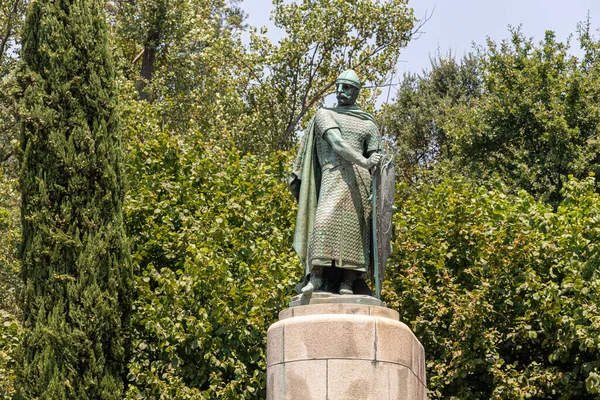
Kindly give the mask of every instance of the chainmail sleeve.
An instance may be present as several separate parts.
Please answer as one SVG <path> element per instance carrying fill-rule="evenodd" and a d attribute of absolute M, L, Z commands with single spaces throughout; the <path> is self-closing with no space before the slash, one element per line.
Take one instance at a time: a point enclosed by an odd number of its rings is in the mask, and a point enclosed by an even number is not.
<path fill-rule="evenodd" d="M 340 165 L 341 159 L 333 150 L 325 137 L 325 133 L 329 130 L 335 128 L 340 129 L 339 125 L 336 120 L 333 112 L 322 108 L 318 110 L 315 116 L 315 140 L 319 164 L 323 168 L 330 168 L 334 166 Z"/>
<path fill-rule="evenodd" d="M 335 120 L 332 112 L 321 108 L 317 112 L 315 116 L 315 126 L 317 135 L 324 137 L 325 132 L 333 128 L 338 128 L 339 130 L 339 126 Z"/>
<path fill-rule="evenodd" d="M 372 122 L 372 128 L 369 129 L 368 135 L 366 139 L 366 154 L 373 152 L 378 151 L 382 149 L 381 138 L 377 126 Z"/>

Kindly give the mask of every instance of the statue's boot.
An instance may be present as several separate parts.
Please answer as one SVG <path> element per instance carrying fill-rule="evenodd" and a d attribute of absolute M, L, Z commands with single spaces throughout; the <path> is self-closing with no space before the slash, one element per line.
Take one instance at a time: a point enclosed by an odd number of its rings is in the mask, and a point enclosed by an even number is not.
<path fill-rule="evenodd" d="M 314 267 L 310 275 L 310 279 L 308 283 L 300 290 L 304 294 L 310 294 L 314 291 L 320 289 L 323 284 L 322 273 L 322 267 Z"/>
<path fill-rule="evenodd" d="M 349 270 L 344 270 L 343 274 L 343 278 L 342 281 L 340 285 L 339 292 L 340 295 L 349 295 L 353 294 L 353 290 L 352 289 L 354 282 L 357 278 L 357 275 L 355 271 Z"/>

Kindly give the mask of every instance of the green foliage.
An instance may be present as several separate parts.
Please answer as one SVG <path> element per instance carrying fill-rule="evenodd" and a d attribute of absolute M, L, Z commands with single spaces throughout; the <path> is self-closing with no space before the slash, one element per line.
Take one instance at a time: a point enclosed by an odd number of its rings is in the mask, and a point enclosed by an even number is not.
<path fill-rule="evenodd" d="M 557 204 L 561 198 L 560 193 L 566 176 L 571 174 L 582 179 L 592 172 L 597 172 L 599 143 L 598 139 L 600 82 L 597 67 L 590 68 L 589 62 L 569 55 L 569 46 L 556 41 L 554 33 L 549 30 L 540 45 L 535 45 L 531 39 L 526 39 L 520 31 L 512 31 L 511 40 L 499 44 L 489 41 L 487 49 L 479 55 L 484 92 L 480 100 L 472 107 L 468 108 L 451 123 L 453 142 L 452 150 L 459 162 L 481 177 L 497 174 L 516 189 L 524 189 L 538 198 Z M 582 45 L 588 58 L 592 56 L 595 43 L 588 35 L 587 40 L 582 37 Z"/>
<path fill-rule="evenodd" d="M 266 332 L 303 272 L 291 247 L 295 206 L 285 187 L 290 155 L 273 150 L 293 148 L 298 128 L 305 125 L 340 71 L 352 66 L 368 84 L 382 84 L 411 35 L 415 19 L 405 0 L 369 1 L 274 1 L 273 21 L 284 32 L 281 42 L 271 43 L 264 30 L 249 27 L 249 44 L 243 44 L 244 16 L 237 0 L 157 0 L 52 2 L 35 1 L 24 35 L 23 56 L 28 66 L 20 72 L 23 164 L 24 265 L 21 269 L 14 252 L 19 237 L 15 150 L 19 144 L 12 96 L 17 55 L 7 47 L 0 51 L 0 162 L 4 162 L 0 182 L 0 398 L 14 394 L 16 356 L 22 359 L 20 390 L 24 398 L 264 399 Z M 600 394 L 598 283 L 598 194 L 590 174 L 598 168 L 600 46 L 586 21 L 578 31 L 584 57 L 576 60 L 550 32 L 539 45 L 514 30 L 509 41 L 487 46 L 457 62 L 452 55 L 433 57 L 431 71 L 405 77 L 395 103 L 385 110 L 386 133 L 406 182 L 396 217 L 395 253 L 388 268 L 386 301 L 410 323 L 427 350 L 429 397 L 457 399 L 592 399 Z M 105 38 L 112 34 L 127 155 L 127 173 L 131 185 L 122 217 L 123 188 L 116 111 L 114 73 Z M 0 32 L 7 32 L 9 46 L 19 45 L 23 2 L 0 1 Z M 129 260 L 121 224 L 124 217 L 133 245 L 135 283 L 129 280 Z M 360 105 L 372 111 L 377 90 L 363 90 Z M 14 304 L 20 270 L 25 282 L 21 310 Z M 133 302 L 131 345 L 125 341 L 129 302 Z M 102 7 L 109 9 L 110 33 L 103 24 Z M 457 171 L 469 171 L 468 178 L 456 178 Z M 24 338 L 19 352 L 15 352 L 17 340 Z M 484 182 L 490 191 L 472 182 Z"/>
<path fill-rule="evenodd" d="M 18 167 L 16 153 L 18 133 L 18 124 L 14 117 L 15 111 L 13 94 L 14 76 L 18 59 L 18 48 L 21 28 L 24 16 L 24 2 L 20 0 L 0 0 L 0 78 L 0 122 L 0 168 L 6 168 L 4 172 L 16 177 Z"/>
<path fill-rule="evenodd" d="M 23 289 L 21 307 L 24 331 L 19 351 L 17 389 L 20 399 L 121 399 L 123 393 L 127 344 L 125 340 L 130 310 L 131 274 L 129 250 L 123 225 L 122 206 L 124 194 L 122 154 L 118 125 L 115 74 L 107 43 L 107 31 L 103 1 L 93 0 L 59 2 L 40 0 L 31 4 L 23 33 L 22 64 L 18 76 L 21 92 L 19 114 L 22 125 L 21 209 L 23 237 L 21 247 Z"/>
<path fill-rule="evenodd" d="M 255 34 L 251 36 L 251 49 L 264 57 L 266 65 L 253 68 L 260 85 L 250 88 L 249 99 L 262 117 L 255 126 L 248 128 L 250 134 L 258 129 L 261 134 L 267 133 L 266 139 L 270 149 L 289 149 L 295 142 L 295 134 L 300 125 L 305 125 L 317 105 L 322 104 L 324 95 L 332 93 L 335 79 L 346 68 L 354 68 L 363 81 L 375 85 L 381 85 L 397 63 L 401 48 L 405 47 L 411 37 L 415 18 L 406 0 L 391 0 L 376 2 L 369 0 L 348 1 L 340 0 L 306 0 L 290 2 L 274 0 L 273 20 L 276 26 L 285 32 L 285 36 L 276 47 L 265 41 L 264 37 Z M 363 90 L 360 100 L 365 108 L 372 107 L 378 91 Z"/>
<path fill-rule="evenodd" d="M 22 334 L 22 327 L 16 316 L 0 308 L 0 398 L 10 398 L 16 393 L 14 388 L 16 376 L 15 371 L 16 364 L 15 359 L 15 352 Z"/>
<path fill-rule="evenodd" d="M 400 209 L 395 216 L 396 238 L 385 299 L 387 304 L 401 313 L 401 320 L 409 322 L 426 349 L 429 394 L 431 398 L 450 399 L 515 399 L 530 398 L 565 399 L 594 399 L 600 392 L 598 377 L 600 370 L 600 278 L 598 271 L 600 248 L 600 199 L 593 179 L 567 181 L 562 193 L 563 199 L 556 211 L 524 192 L 507 197 L 500 188 L 492 190 L 474 186 L 461 179 L 452 178 L 434 186 L 423 186 L 410 197 L 400 202 Z"/>
<path fill-rule="evenodd" d="M 479 59 L 472 55 L 467 55 L 458 63 L 451 53 L 444 55 L 438 53 L 431 60 L 431 67 L 420 75 L 412 74 L 405 74 L 393 103 L 385 106 L 381 113 L 384 119 L 385 135 L 390 139 L 392 149 L 396 156 L 396 162 L 405 180 L 412 180 L 419 176 L 422 169 L 431 169 L 442 161 L 452 158 L 448 143 L 448 125 L 464 108 L 468 108 L 481 95 L 481 79 L 478 69 Z"/>
<path fill-rule="evenodd" d="M 557 206 L 565 177 L 571 175 L 581 179 L 598 172 L 598 127 L 600 123 L 599 101 L 600 95 L 599 43 L 590 33 L 590 21 L 579 26 L 579 40 L 584 56 L 580 59 L 569 54 L 570 45 L 558 42 L 550 30 L 538 45 L 517 30 L 511 30 L 511 39 L 498 44 L 489 40 L 486 46 L 457 63 L 451 54 L 432 58 L 431 69 L 419 76 L 405 75 L 394 104 L 386 109 L 386 133 L 395 148 L 405 179 L 418 180 L 424 169 L 430 169 L 441 161 L 453 163 L 455 169 L 469 174 L 470 178 L 481 182 L 501 180 L 515 193 L 523 189 L 537 198 Z"/>
<path fill-rule="evenodd" d="M 277 44 L 271 43 L 264 31 L 250 28 L 250 42 L 247 47 L 242 43 L 241 34 L 246 27 L 236 1 L 202 0 L 167 2 L 163 0 L 137 0 L 115 4 L 113 9 L 118 49 L 123 55 L 122 66 L 126 79 L 136 83 L 142 74 L 144 85 L 143 92 L 163 109 L 163 125 L 179 132 L 201 129 L 206 137 L 215 125 L 227 125 L 231 131 L 236 145 L 241 151 L 265 154 L 274 150 L 289 149 L 296 141 L 296 132 L 312 114 L 324 95 L 330 92 L 336 76 L 345 68 L 354 67 L 364 80 L 379 85 L 396 63 L 400 50 L 410 40 L 414 17 L 405 0 L 389 0 L 382 2 L 364 0 L 353 2 L 330 0 L 289 2 L 274 1 L 273 21 L 284 33 L 284 38 Z M 363 98 L 366 108 L 373 106 L 377 91 L 365 90 Z"/>
<path fill-rule="evenodd" d="M 13 97 L 14 75 L 18 58 L 17 49 L 24 12 L 23 2 L 19 0 L 0 0 L 0 74 L 1 78 L 0 83 L 0 398 L 7 398 L 14 394 L 15 368 L 15 351 L 22 331 L 19 319 L 19 309 L 17 305 L 16 292 L 19 286 L 18 275 L 20 268 L 16 250 L 20 235 L 19 195 L 17 184 L 18 165 L 16 156 L 18 144 L 18 125 L 14 117 L 15 110 Z"/>
<path fill-rule="evenodd" d="M 14 352 L 18 343 L 21 333 L 21 327 L 18 320 L 19 310 L 16 301 L 16 291 L 19 286 L 18 276 L 19 266 L 16 251 L 18 242 L 20 238 L 20 225 L 17 185 L 16 179 L 10 179 L 0 166 L 0 398 L 5 398 L 14 394 L 15 366 Z"/>
<path fill-rule="evenodd" d="M 127 398 L 160 399 L 265 399 L 265 373 L 266 330 L 289 299 L 290 289 L 300 278 L 302 270 L 291 246 L 294 216 L 291 197 L 283 178 L 291 160 L 282 154 L 274 154 L 268 157 L 243 156 L 225 139 L 218 142 L 203 142 L 197 138 L 163 132 L 157 124 L 130 130 L 129 165 L 132 187 L 127 199 L 127 223 L 133 242 L 133 255 L 136 265 L 136 299 L 133 317 L 134 330 L 133 353 L 128 379 L 132 382 Z M 144 105 L 137 110 L 148 121 L 152 121 L 152 106 Z M 142 143 L 133 138 L 139 134 L 147 135 L 151 129 L 155 132 Z M 136 119 L 133 113 L 126 118 Z"/>
<path fill-rule="evenodd" d="M 227 110 L 235 110 L 234 115 L 240 115 L 240 102 L 235 100 L 246 91 L 244 73 L 231 62 L 233 58 L 243 57 L 243 48 L 240 38 L 240 31 L 243 26 L 243 13 L 232 2 L 217 0 L 181 0 L 175 1 L 153 0 L 118 2 L 111 8 L 114 16 L 117 49 L 122 54 L 120 65 L 125 78 L 139 87 L 139 80 L 143 81 L 143 94 L 151 101 L 158 102 L 163 109 L 163 124 L 178 131 L 185 131 L 192 128 L 203 127 L 228 114 Z"/>

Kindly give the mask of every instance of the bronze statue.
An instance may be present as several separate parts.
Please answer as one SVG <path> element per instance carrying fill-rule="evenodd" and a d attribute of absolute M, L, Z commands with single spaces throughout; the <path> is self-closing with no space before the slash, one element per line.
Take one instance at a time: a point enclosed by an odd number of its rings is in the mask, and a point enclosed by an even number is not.
<path fill-rule="evenodd" d="M 372 187 L 373 181 L 370 171 L 380 164 L 383 156 L 379 131 L 373 116 L 354 105 L 362 86 L 355 71 L 347 70 L 338 77 L 335 84 L 338 107 L 320 108 L 310 123 L 302 140 L 289 182 L 290 189 L 298 201 L 299 206 L 294 239 L 294 246 L 305 269 L 305 279 L 300 290 L 304 295 L 320 289 L 352 295 L 356 279 L 366 273 L 373 273 L 373 265 L 377 263 L 377 244 L 373 252 L 373 243 L 380 243 L 380 239 L 373 236 L 371 213 Z M 324 280 L 324 272 L 331 268 L 342 270 L 341 284 L 334 288 Z M 389 238 L 383 238 L 384 246 L 389 249 Z M 387 165 L 393 165 L 389 155 Z M 393 183 L 393 166 L 390 176 Z M 381 275 L 377 280 L 378 285 L 382 279 Z M 384 269 L 387 254 L 383 262 Z M 391 188 L 388 181 L 386 188 Z"/>

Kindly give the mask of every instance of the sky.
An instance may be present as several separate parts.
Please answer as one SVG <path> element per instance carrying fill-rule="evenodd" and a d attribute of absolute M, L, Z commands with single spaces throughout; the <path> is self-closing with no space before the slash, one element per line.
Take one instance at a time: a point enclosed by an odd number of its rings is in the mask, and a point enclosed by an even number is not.
<path fill-rule="evenodd" d="M 559 41 L 565 41 L 570 35 L 574 35 L 571 41 L 574 54 L 578 54 L 575 34 L 578 22 L 585 20 L 589 11 L 591 18 L 591 25 L 597 37 L 600 37 L 600 0 L 409 0 L 409 6 L 413 8 L 417 18 L 430 17 L 421 30 L 422 34 L 419 38 L 410 42 L 401 55 L 398 70 L 400 74 L 404 72 L 420 73 L 430 65 L 429 57 L 439 49 L 443 54 L 451 51 L 455 56 L 460 57 L 472 49 L 473 44 L 484 45 L 487 37 L 498 42 L 509 37 L 508 25 L 515 27 L 520 25 L 523 32 L 527 37 L 533 37 L 536 42 L 542 39 L 546 30 L 554 30 Z M 272 5 L 270 0 L 243 0 L 242 6 L 248 14 L 248 24 L 259 27 L 266 26 L 269 30 L 269 36 L 275 41 L 281 37 L 281 33 L 270 22 L 270 12 Z"/>

